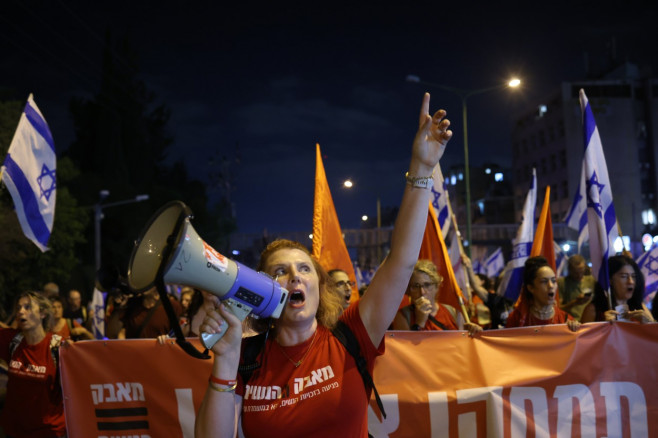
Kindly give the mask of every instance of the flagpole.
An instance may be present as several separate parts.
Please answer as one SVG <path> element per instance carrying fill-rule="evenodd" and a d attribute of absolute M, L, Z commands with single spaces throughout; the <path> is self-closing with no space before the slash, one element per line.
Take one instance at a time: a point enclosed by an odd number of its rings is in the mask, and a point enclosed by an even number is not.
<path fill-rule="evenodd" d="M 461 234 L 458 228 L 456 218 L 454 214 L 451 214 L 451 219 L 455 232 L 457 236 L 457 240 L 459 248 L 460 255 L 462 258 L 466 255 L 462 243 L 461 238 Z M 466 322 L 470 324 L 470 319 L 463 300 L 462 294 L 458 294 L 458 298 L 462 312 Z M 464 278 L 464 282 L 470 297 L 470 283 L 468 279 L 466 272 L 462 269 L 462 274 Z"/>

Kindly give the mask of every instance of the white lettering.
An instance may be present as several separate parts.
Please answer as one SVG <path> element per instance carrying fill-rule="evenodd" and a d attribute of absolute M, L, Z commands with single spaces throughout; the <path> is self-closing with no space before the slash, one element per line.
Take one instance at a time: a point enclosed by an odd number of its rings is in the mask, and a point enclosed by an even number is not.
<path fill-rule="evenodd" d="M 430 412 L 430 418 L 431 436 L 434 437 L 445 435 L 448 433 L 449 427 L 448 397 L 446 392 L 428 392 L 428 397 Z"/>
<path fill-rule="evenodd" d="M 386 438 L 400 427 L 400 418 L 398 398 L 398 394 L 381 394 L 380 397 L 387 415 L 385 420 L 379 413 L 378 408 L 376 413 L 371 405 L 368 406 L 368 432 L 375 438 Z"/>
<path fill-rule="evenodd" d="M 558 399 L 558 409 L 557 436 L 562 437 L 571 437 L 573 419 L 573 399 L 578 401 L 580 409 L 580 436 L 583 438 L 596 438 L 596 416 L 594 400 L 592 394 L 587 386 L 580 384 L 557 386 L 556 388 L 553 397 Z"/>
<path fill-rule="evenodd" d="M 194 438 L 195 410 L 193 401 L 192 388 L 177 388 L 175 391 L 179 423 L 181 428 L 183 438 Z"/>
<path fill-rule="evenodd" d="M 632 437 L 648 437 L 648 425 L 646 399 L 640 386 L 632 382 L 601 382 L 600 387 L 600 393 L 605 399 L 607 423 L 607 437 L 613 438 L 622 436 L 621 405 L 621 396 L 627 399 L 629 407 L 629 420 Z"/>
<path fill-rule="evenodd" d="M 9 366 L 13 369 L 20 369 L 22 366 L 22 362 L 14 360 L 11 360 Z"/>
<path fill-rule="evenodd" d="M 542 387 L 513 387 L 510 394 L 511 417 L 511 434 L 512 438 L 519 438 L 529 436 L 526 434 L 529 424 L 534 426 L 534 436 L 538 438 L 550 437 L 548 422 L 548 408 L 546 392 Z M 532 408 L 530 411 L 526 410 L 525 405 L 525 401 L 530 401 Z"/>
<path fill-rule="evenodd" d="M 487 436 L 503 436 L 503 410 L 502 387 L 488 387 L 465 389 L 456 391 L 458 404 L 471 403 L 481 401 L 486 401 L 486 414 Z M 475 422 L 464 429 L 464 434 L 468 434 L 472 433 L 470 429 L 478 428 Z M 462 430 L 460 429 L 460 438 L 462 435 Z"/>
<path fill-rule="evenodd" d="M 90 388 L 94 405 L 98 405 L 100 403 L 105 403 L 129 401 L 145 401 L 143 386 L 137 382 L 127 382 L 125 383 L 118 383 L 114 384 L 110 383 L 104 384 L 91 384 Z M 131 395 L 130 389 L 132 389 L 132 393 Z"/>

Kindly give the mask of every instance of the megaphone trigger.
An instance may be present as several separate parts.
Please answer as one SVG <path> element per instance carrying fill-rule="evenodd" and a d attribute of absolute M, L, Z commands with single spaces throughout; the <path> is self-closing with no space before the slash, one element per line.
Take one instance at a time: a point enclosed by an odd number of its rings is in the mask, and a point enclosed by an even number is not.
<path fill-rule="evenodd" d="M 253 308 L 245 304 L 232 298 L 230 298 L 222 302 L 226 309 L 235 315 L 242 322 L 249 314 Z M 228 324 L 226 321 L 222 321 L 220 325 L 220 332 L 212 334 L 201 332 L 201 340 L 204 347 L 210 349 L 222 338 L 228 328 Z"/>

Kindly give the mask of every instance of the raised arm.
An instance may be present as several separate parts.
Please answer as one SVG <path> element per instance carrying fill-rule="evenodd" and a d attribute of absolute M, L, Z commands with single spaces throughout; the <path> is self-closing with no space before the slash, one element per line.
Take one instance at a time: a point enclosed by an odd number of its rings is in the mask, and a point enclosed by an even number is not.
<path fill-rule="evenodd" d="M 242 397 L 235 394 L 233 385 L 209 382 L 204 398 L 197 414 L 195 426 L 195 437 L 223 437 L 232 438 L 236 436 L 237 426 L 242 404 Z M 215 309 L 212 304 L 205 306 L 207 315 L 200 327 L 200 331 L 211 334 L 218 333 L 222 330 L 218 321 L 224 320 L 228 323 L 227 332 L 212 348 L 214 356 L 211 376 L 218 381 L 232 382 L 236 380 L 239 362 L 242 333 L 241 321 L 223 306 L 217 303 Z"/>
<path fill-rule="evenodd" d="M 359 312 L 373 344 L 378 345 L 396 313 L 418 257 L 426 224 L 431 189 L 414 187 L 410 184 L 406 184 L 392 236 L 390 252 L 380 267 L 359 304 Z M 436 165 L 443 154 L 447 143 L 453 134 L 449 129 L 450 122 L 444 118 L 447 113 L 443 110 L 438 111 L 431 117 L 429 113 L 430 95 L 425 92 L 420 113 L 419 128 L 414 139 L 408 175 L 415 178 L 430 177 Z"/>

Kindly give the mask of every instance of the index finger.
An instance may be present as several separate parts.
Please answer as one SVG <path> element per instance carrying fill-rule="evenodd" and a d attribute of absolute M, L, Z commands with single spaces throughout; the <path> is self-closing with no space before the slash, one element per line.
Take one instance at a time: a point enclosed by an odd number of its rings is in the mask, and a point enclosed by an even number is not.
<path fill-rule="evenodd" d="M 423 126 L 429 115 L 429 111 L 430 95 L 427 91 L 423 97 L 419 119 L 419 126 Z"/>

